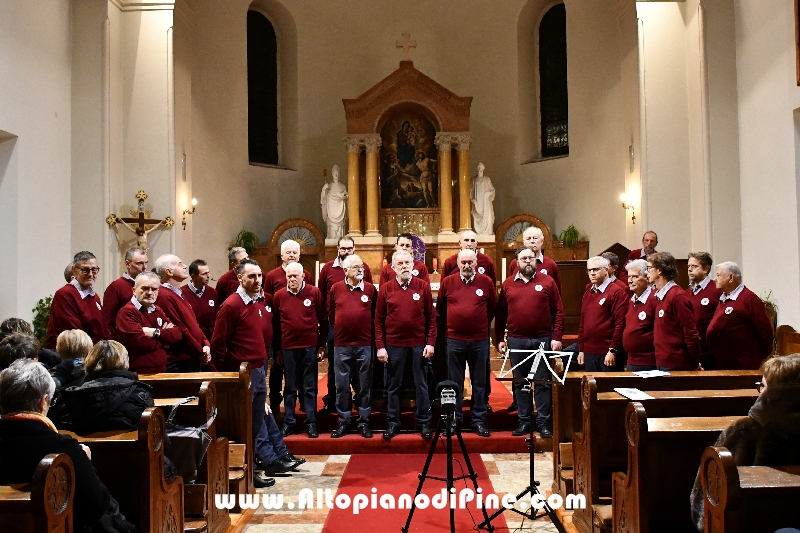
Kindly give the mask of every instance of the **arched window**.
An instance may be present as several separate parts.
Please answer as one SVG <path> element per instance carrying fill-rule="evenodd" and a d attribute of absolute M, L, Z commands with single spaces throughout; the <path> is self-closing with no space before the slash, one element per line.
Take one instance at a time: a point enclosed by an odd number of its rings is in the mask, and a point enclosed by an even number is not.
<path fill-rule="evenodd" d="M 549 9 L 542 19 L 539 28 L 539 71 L 540 93 L 541 151 L 542 158 L 569 154 L 568 131 L 568 104 L 566 12 L 564 4 L 558 4 Z"/>
<path fill-rule="evenodd" d="M 250 10 L 247 16 L 247 56 L 248 78 L 248 139 L 250 163 L 279 165 L 278 136 L 278 83 L 277 60 L 277 37 L 271 22 L 261 12 Z"/>

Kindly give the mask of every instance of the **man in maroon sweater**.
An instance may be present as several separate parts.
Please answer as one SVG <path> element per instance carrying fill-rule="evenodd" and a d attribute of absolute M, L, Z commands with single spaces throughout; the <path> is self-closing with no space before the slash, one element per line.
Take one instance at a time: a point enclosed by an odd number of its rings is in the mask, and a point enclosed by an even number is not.
<path fill-rule="evenodd" d="M 635 259 L 646 259 L 650 254 L 657 253 L 655 249 L 658 243 L 658 238 L 655 232 L 651 231 L 648 231 L 644 233 L 642 240 L 642 248 L 632 250 L 629 254 L 620 273 L 620 277 L 627 285 L 627 271 L 623 268 L 629 262 Z"/>
<path fill-rule="evenodd" d="M 388 426 L 383 436 L 384 440 L 391 440 L 400 429 L 400 396 L 404 366 L 410 359 L 416 392 L 416 422 L 424 438 L 429 438 L 432 434 L 430 426 L 431 414 L 427 379 L 431 369 L 430 359 L 433 355 L 436 336 L 436 322 L 430 285 L 412 274 L 413 258 L 410 253 L 400 249 L 393 254 L 392 264 L 396 274 L 395 280 L 380 285 L 375 315 L 375 339 L 378 360 L 386 365 Z"/>
<path fill-rule="evenodd" d="M 579 333 L 579 345 L 578 364 L 584 364 L 588 372 L 610 372 L 622 367 L 621 355 L 623 330 L 625 325 L 627 294 L 619 285 L 612 283 L 608 275 L 609 262 L 606 258 L 596 256 L 587 260 L 587 271 L 590 280 L 582 299 Z"/>
<path fill-rule="evenodd" d="M 306 431 L 309 438 L 317 438 L 316 412 L 318 373 L 318 362 L 323 359 L 325 352 L 325 337 L 322 333 L 326 316 L 325 305 L 320 292 L 316 287 L 304 281 L 304 268 L 298 263 L 291 263 L 286 268 L 287 287 L 277 291 L 273 299 L 276 322 L 280 324 L 280 330 L 276 336 L 276 359 L 281 359 L 285 370 L 285 414 L 281 434 L 286 436 L 294 432 L 296 423 L 295 410 L 298 398 L 297 381 L 303 381 L 303 394 L 301 400 L 304 404 L 306 416 Z"/>
<path fill-rule="evenodd" d="M 336 259 L 325 263 L 320 273 L 317 285 L 322 295 L 323 300 L 326 304 L 326 311 L 329 307 L 329 295 L 334 284 L 344 280 L 345 276 L 344 260 L 355 252 L 354 241 L 349 236 L 340 237 L 337 244 L 338 253 Z M 334 352 L 334 329 L 329 318 L 327 328 L 323 328 L 327 333 L 327 339 L 326 350 L 329 358 L 327 394 L 323 398 L 323 408 L 319 414 L 328 414 L 336 411 L 337 393 L 336 379 L 331 357 Z M 372 277 L 369 267 L 362 262 L 363 267 L 362 278 L 372 284 Z M 359 390 L 358 373 L 354 372 L 352 378 L 354 390 Z"/>
<path fill-rule="evenodd" d="M 181 283 L 188 278 L 188 267 L 175 255 L 167 254 L 159 257 L 155 263 L 155 269 L 162 282 L 157 301 L 159 306 L 170 320 L 181 330 L 182 336 L 181 340 L 168 348 L 167 372 L 195 372 L 200 371 L 201 365 L 211 364 L 210 343 L 200 328 L 192 308 L 184 297 L 180 287 Z"/>
<path fill-rule="evenodd" d="M 471 249 L 477 254 L 477 272 L 489 276 L 496 285 L 496 277 L 494 264 L 491 258 L 479 252 L 478 247 L 477 234 L 471 230 L 466 230 L 461 232 L 459 240 L 460 250 Z M 442 274 L 442 279 L 459 271 L 457 263 L 457 254 L 454 254 L 445 261 Z"/>
<path fill-rule="evenodd" d="M 722 293 L 719 304 L 707 328 L 707 341 L 716 361 L 718 370 L 754 370 L 759 368 L 763 360 L 769 356 L 773 349 L 773 331 L 762 301 L 757 295 L 743 285 L 741 269 L 734 262 L 723 262 L 716 267 L 716 286 Z"/>
<path fill-rule="evenodd" d="M 349 255 L 341 262 L 346 274 L 345 279 L 334 284 L 330 292 L 328 316 L 335 332 L 333 343 L 333 350 L 328 352 L 329 366 L 335 368 L 336 408 L 339 416 L 338 428 L 332 434 L 332 438 L 339 438 L 348 433 L 351 419 L 351 396 L 350 392 L 351 376 L 359 376 L 354 380 L 358 385 L 353 387 L 356 392 L 358 413 L 357 428 L 363 437 L 372 438 L 372 432 L 369 426 L 369 417 L 371 413 L 371 388 L 373 329 L 374 315 L 377 298 L 377 292 L 373 284 L 364 279 L 366 266 L 358 255 Z"/>
<path fill-rule="evenodd" d="M 531 249 L 534 253 L 536 264 L 534 266 L 537 272 L 552 277 L 556 284 L 560 294 L 562 286 L 557 265 L 553 260 L 543 255 L 542 248 L 544 241 L 544 236 L 542 230 L 535 226 L 530 226 L 523 231 L 523 246 Z M 509 277 L 514 277 L 518 271 L 516 256 L 511 262 L 509 266 Z"/>
<path fill-rule="evenodd" d="M 135 278 L 141 273 L 147 270 L 148 262 L 147 249 L 137 246 L 126 250 L 125 261 L 126 270 L 121 277 L 111 283 L 106 289 L 103 298 L 103 308 L 102 313 L 112 340 L 119 340 L 116 335 L 116 320 L 117 314 L 122 307 L 131 301 Z"/>
<path fill-rule="evenodd" d="M 609 261 L 609 265 L 608 269 L 609 277 L 613 283 L 617 284 L 621 288 L 630 296 L 628 283 L 621 278 L 621 273 L 619 270 L 619 259 L 617 255 L 612 252 L 604 252 L 601 256 Z M 619 272 L 620 277 L 616 276 Z"/>
<path fill-rule="evenodd" d="M 395 251 L 403 250 L 413 255 L 413 235 L 410 233 L 402 233 L 396 238 Z M 424 262 L 413 259 L 412 275 L 419 278 L 426 283 L 430 283 L 430 279 L 429 272 Z M 396 278 L 396 274 L 391 263 L 387 263 L 382 269 L 379 283 L 382 284 L 390 282 Z"/>
<path fill-rule="evenodd" d="M 45 347 L 49 349 L 55 349 L 57 337 L 62 331 L 70 329 L 80 329 L 86 332 L 91 338 L 93 343 L 103 340 L 107 340 L 110 336 L 102 315 L 102 308 L 100 299 L 95 292 L 93 287 L 99 272 L 96 257 L 88 251 L 81 251 L 74 256 L 72 269 L 74 277 L 69 283 L 57 291 L 52 300 Z"/>
<path fill-rule="evenodd" d="M 218 279 L 215 289 L 217 293 L 217 306 L 221 306 L 224 301 L 232 294 L 237 291 L 240 284 L 237 276 L 235 270 L 239 263 L 243 260 L 248 258 L 247 251 L 241 247 L 233 247 L 228 251 L 229 270 Z"/>
<path fill-rule="evenodd" d="M 698 253 L 690 253 L 688 257 L 688 275 L 690 283 L 685 292 L 692 305 L 693 315 L 701 344 L 701 364 L 704 370 L 715 370 L 717 366 L 713 355 L 707 344 L 706 334 L 708 326 L 718 305 L 722 291 L 717 288 L 714 280 L 709 276 L 713 263 L 711 255 L 705 251 Z"/>
<path fill-rule="evenodd" d="M 199 259 L 192 262 L 189 266 L 189 275 L 191 279 L 187 284 L 181 287 L 184 298 L 191 306 L 200 327 L 207 339 L 213 339 L 213 329 L 219 304 L 218 297 L 216 290 L 208 285 L 210 278 L 210 270 L 205 260 Z"/>
<path fill-rule="evenodd" d="M 654 344 L 657 369 L 667 371 L 696 371 L 700 365 L 700 340 L 695 324 L 691 303 L 686 295 L 674 281 L 678 274 L 673 255 L 666 252 L 658 252 L 647 256 L 648 268 L 647 273 L 649 282 L 655 285 L 656 315 L 654 330 Z"/>
<path fill-rule="evenodd" d="M 498 351 L 505 353 L 509 348 L 513 350 L 509 356 L 513 367 L 518 365 L 543 343 L 545 350 L 561 350 L 564 325 L 564 313 L 559 290 L 553 278 L 536 271 L 537 255 L 529 246 L 517 250 L 518 271 L 513 278 L 509 277 L 503 282 L 498 303 L 495 326 Z M 551 385 L 536 382 L 534 386 L 534 396 L 537 413 L 537 425 L 542 437 L 552 438 L 551 414 L 552 394 Z M 524 391 L 521 383 L 514 383 L 513 387 L 515 402 L 518 407 L 518 427 L 511 433 L 515 436 L 527 435 L 530 429 L 532 410 L 530 391 Z M 514 378 L 527 378 L 533 363 L 532 358 L 513 370 Z M 552 377 L 545 364 L 539 364 L 535 376 L 536 380 L 548 380 Z"/>
<path fill-rule="evenodd" d="M 469 364 L 472 389 L 471 426 L 478 435 L 484 437 L 491 436 L 485 424 L 487 411 L 485 388 L 488 377 L 486 361 L 489 357 L 489 325 L 494 317 L 497 299 L 495 286 L 488 276 L 477 273 L 477 255 L 472 249 L 466 249 L 459 252 L 458 256 L 459 276 L 450 276 L 442 280 L 437 301 L 437 310 L 446 329 L 446 349 L 449 378 L 458 385 L 456 415 L 460 424 L 463 420 L 462 404 L 466 365 Z"/>
<path fill-rule="evenodd" d="M 626 265 L 630 290 L 632 294 L 625 319 L 625 328 L 623 334 L 623 344 L 627 358 L 627 370 L 633 372 L 651 370 L 656 370 L 654 339 L 654 327 L 656 298 L 653 293 L 653 289 L 647 278 L 647 262 L 642 259 L 635 259 Z"/>
<path fill-rule="evenodd" d="M 167 361 L 166 347 L 180 341 L 182 335 L 179 328 L 174 327 L 164 313 L 155 304 L 161 284 L 158 276 L 152 272 L 143 272 L 137 276 L 131 297 L 127 304 L 123 306 L 117 315 L 115 329 L 118 333 L 118 340 L 128 351 L 130 363 L 130 370 L 143 374 L 162 373 L 166 371 Z"/>

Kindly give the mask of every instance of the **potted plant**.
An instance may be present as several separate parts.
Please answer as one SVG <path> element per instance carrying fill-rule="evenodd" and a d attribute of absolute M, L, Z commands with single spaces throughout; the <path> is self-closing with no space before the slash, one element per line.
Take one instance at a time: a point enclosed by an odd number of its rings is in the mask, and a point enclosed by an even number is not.
<path fill-rule="evenodd" d="M 40 343 L 44 347 L 47 334 L 47 326 L 49 322 L 52 299 L 52 295 L 51 295 L 39 300 L 33 310 L 33 323 L 34 335 Z"/>
<path fill-rule="evenodd" d="M 258 237 L 253 232 L 246 230 L 241 230 L 230 244 L 230 248 L 235 247 L 243 247 L 250 256 L 253 253 L 258 245 Z"/>
<path fill-rule="evenodd" d="M 580 232 L 572 223 L 566 229 L 559 234 L 558 240 L 553 240 L 553 249 L 549 251 L 548 255 L 555 261 L 576 260 L 583 260 L 588 259 L 589 245 L 588 237 Z"/>

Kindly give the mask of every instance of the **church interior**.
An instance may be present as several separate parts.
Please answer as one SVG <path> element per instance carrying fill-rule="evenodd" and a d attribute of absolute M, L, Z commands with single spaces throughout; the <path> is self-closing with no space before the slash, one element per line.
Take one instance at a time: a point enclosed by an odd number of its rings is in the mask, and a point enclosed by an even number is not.
<path fill-rule="evenodd" d="M 123 273 L 127 248 L 144 245 L 152 262 L 162 254 L 207 261 L 213 285 L 229 269 L 228 250 L 248 237 L 250 255 L 267 271 L 281 265 L 281 244 L 289 238 L 301 244 L 300 263 L 314 276 L 337 255 L 338 238 L 347 235 L 377 280 L 401 233 L 412 233 L 425 246 L 415 247 L 437 291 L 445 260 L 459 251 L 460 231 L 475 230 L 480 252 L 493 260 L 501 284 L 529 226 L 543 229 L 544 253 L 562 270 L 565 333 L 577 339 L 588 258 L 611 250 L 621 257 L 639 247 L 646 230 L 658 233 L 658 250 L 672 253 L 683 273 L 690 252 L 708 252 L 716 263 L 737 262 L 747 287 L 774 305 L 773 326 L 800 326 L 800 36 L 797 0 L 410 0 L 0 0 L 0 248 L 9 260 L 0 262 L 0 320 L 16 316 L 31 322 L 38 302 L 63 286 L 62 272 L 78 250 L 89 250 L 97 256 L 99 292 Z M 528 485 L 528 465 L 542 480 L 542 492 L 590 494 L 589 512 L 559 513 L 562 530 L 547 516 L 535 521 L 506 515 L 504 525 L 521 530 L 599 532 L 648 531 L 630 500 L 612 502 L 620 493 L 658 499 L 645 479 L 619 473 L 602 481 L 581 479 L 571 453 L 581 446 L 599 454 L 605 430 L 591 426 L 595 442 L 573 441 L 572 432 L 588 436 L 590 421 L 581 419 L 581 398 L 594 386 L 598 397 L 634 383 L 576 379 L 561 387 L 562 424 L 530 454 L 520 438 L 507 447 L 476 438 L 466 441 L 478 470 L 500 494 Z M 205 531 L 221 533 L 366 531 L 385 515 L 318 508 L 299 512 L 233 509 L 222 518 L 207 504 L 202 526 L 182 515 L 177 522 L 156 517 L 139 531 Z M 304 487 L 369 493 L 369 478 L 394 460 L 368 462 L 376 447 L 319 446 L 294 435 L 286 439 L 290 449 L 308 460 L 299 476 L 278 477 L 276 485 L 259 494 L 296 494 Z M 631 439 L 648 421 L 641 412 L 617 406 L 597 417 L 614 415 L 627 431 L 632 457 L 642 452 Z M 447 511 L 420 510 L 418 531 L 445 531 Z M 150 498 L 165 517 L 192 494 L 175 496 L 174 487 Z M 760 374 L 751 371 L 705 388 L 751 389 Z M 237 461 L 244 472 L 239 488 L 253 493 L 252 466 L 230 447 L 229 467 Z M 665 438 L 653 430 L 649 446 L 678 463 Z M 393 473 L 414 491 L 419 465 Z M 177 385 L 161 397 L 197 396 L 196 385 Z M 510 383 L 498 385 L 496 412 L 512 400 Z M 706 451 L 702 465 L 713 464 L 730 476 L 730 464 Z M 224 379 L 215 385 L 219 401 L 237 402 Z M 457 530 L 470 531 L 480 519 L 461 513 Z M 654 385 L 655 392 L 696 389 L 687 383 Z M 418 438 L 402 453 L 427 454 Z"/>

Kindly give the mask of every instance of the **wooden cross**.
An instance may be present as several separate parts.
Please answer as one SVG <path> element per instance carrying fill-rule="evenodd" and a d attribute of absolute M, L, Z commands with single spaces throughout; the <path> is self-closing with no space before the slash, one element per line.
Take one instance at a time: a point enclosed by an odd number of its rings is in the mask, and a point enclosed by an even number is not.
<path fill-rule="evenodd" d="M 409 48 L 416 48 L 416 41 L 411 39 L 409 33 L 402 34 L 403 39 L 396 41 L 396 48 L 403 48 L 403 56 L 402 61 L 411 61 L 410 53 Z"/>
<path fill-rule="evenodd" d="M 145 200 L 149 197 L 144 190 L 140 190 L 135 196 L 138 202 L 138 211 L 131 210 L 131 215 L 135 218 L 128 218 L 118 217 L 113 213 L 107 217 L 106 221 L 109 227 L 114 227 L 117 223 L 121 223 L 136 234 L 137 245 L 147 248 L 147 235 L 161 225 L 168 229 L 174 225 L 174 220 L 168 216 L 163 219 L 153 219 L 149 218 L 151 212 L 146 212 L 144 206 Z"/>

